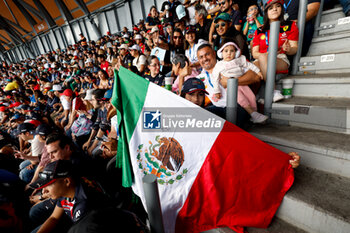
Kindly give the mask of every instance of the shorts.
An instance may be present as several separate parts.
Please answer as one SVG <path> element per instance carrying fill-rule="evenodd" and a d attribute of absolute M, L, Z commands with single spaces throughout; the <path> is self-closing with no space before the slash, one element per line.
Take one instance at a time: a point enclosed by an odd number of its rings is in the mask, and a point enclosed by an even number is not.
<path fill-rule="evenodd" d="M 288 66 L 289 68 L 290 64 L 290 63 L 288 59 L 286 54 L 278 54 L 277 57 L 278 58 L 284 61 Z"/>

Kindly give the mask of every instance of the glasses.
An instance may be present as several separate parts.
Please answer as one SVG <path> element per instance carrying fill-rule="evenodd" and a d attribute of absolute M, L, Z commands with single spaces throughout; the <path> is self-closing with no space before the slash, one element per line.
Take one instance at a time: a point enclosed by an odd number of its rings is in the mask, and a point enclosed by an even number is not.
<path fill-rule="evenodd" d="M 215 28 L 219 28 L 219 26 L 224 27 L 227 25 L 225 24 L 227 23 L 223 22 L 219 24 L 217 24 L 216 23 Z"/>
<path fill-rule="evenodd" d="M 258 7 L 255 7 L 250 9 L 249 8 L 248 12 L 255 11 L 253 10 L 258 10 Z"/>
<path fill-rule="evenodd" d="M 225 5 L 226 1 L 224 1 L 216 4 L 219 6 Z"/>
<path fill-rule="evenodd" d="M 181 36 L 173 36 L 174 39 L 181 39 Z"/>

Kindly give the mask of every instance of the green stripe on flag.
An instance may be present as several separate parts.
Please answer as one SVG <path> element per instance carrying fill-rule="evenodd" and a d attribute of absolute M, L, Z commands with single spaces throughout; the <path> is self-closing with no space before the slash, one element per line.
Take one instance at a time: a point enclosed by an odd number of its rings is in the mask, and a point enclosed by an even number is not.
<path fill-rule="evenodd" d="M 141 113 L 147 93 L 149 82 L 143 78 L 121 66 L 119 72 L 115 70 L 115 79 L 112 99 L 111 103 L 116 107 L 119 130 L 119 137 L 116 164 L 117 168 L 122 168 L 122 185 L 125 187 L 131 187 L 132 183 L 132 168 L 130 162 L 129 143 L 133 134 Z"/>

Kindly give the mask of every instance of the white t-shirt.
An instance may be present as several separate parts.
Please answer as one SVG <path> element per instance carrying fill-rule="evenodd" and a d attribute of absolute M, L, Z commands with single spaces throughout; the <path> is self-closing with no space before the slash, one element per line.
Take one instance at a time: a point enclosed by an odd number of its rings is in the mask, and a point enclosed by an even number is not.
<path fill-rule="evenodd" d="M 214 99 L 212 98 L 215 92 L 212 78 L 212 77 L 213 76 L 203 69 L 201 73 L 198 77 L 200 79 L 204 82 L 206 90 L 209 94 L 208 96 L 212 103 L 214 105 L 218 107 L 226 107 L 226 89 L 219 85 L 221 94 L 222 97 L 216 102 L 212 100 Z"/>
<path fill-rule="evenodd" d="M 133 61 L 133 66 L 137 67 L 137 70 L 140 71 L 141 67 L 141 65 L 146 65 L 147 63 L 147 59 L 145 55 L 141 54 L 138 58 L 134 58 Z"/>
<path fill-rule="evenodd" d="M 194 63 L 198 62 L 197 54 L 197 50 L 199 46 L 198 42 L 197 44 L 193 44 L 195 45 L 191 48 L 188 48 L 185 52 L 185 56 L 189 59 L 190 63 Z"/>
<path fill-rule="evenodd" d="M 70 110 L 71 108 L 71 102 L 67 101 L 65 97 L 63 96 L 61 96 L 60 99 L 62 106 L 64 110 Z"/>
<path fill-rule="evenodd" d="M 39 140 L 39 136 L 35 136 L 33 140 L 31 142 L 31 148 L 32 156 L 38 156 L 43 153 L 42 152 L 42 151 L 45 145 L 45 142 L 40 142 Z"/>

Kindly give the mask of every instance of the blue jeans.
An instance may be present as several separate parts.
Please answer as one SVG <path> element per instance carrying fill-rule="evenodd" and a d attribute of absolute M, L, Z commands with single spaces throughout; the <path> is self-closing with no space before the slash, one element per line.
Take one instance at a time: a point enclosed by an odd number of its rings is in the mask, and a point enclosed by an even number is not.
<path fill-rule="evenodd" d="M 47 199 L 31 207 L 30 211 L 29 212 L 29 220 L 33 227 L 41 226 L 52 213 L 54 209 L 56 204 L 56 200 L 48 199 Z M 37 231 L 39 229 L 38 227 Z"/>
<path fill-rule="evenodd" d="M 30 183 L 34 175 L 37 165 L 35 165 L 33 169 L 27 169 L 26 167 L 32 163 L 28 160 L 24 160 L 19 166 L 20 171 L 19 175 L 20 179 L 24 181 L 26 184 Z"/>

